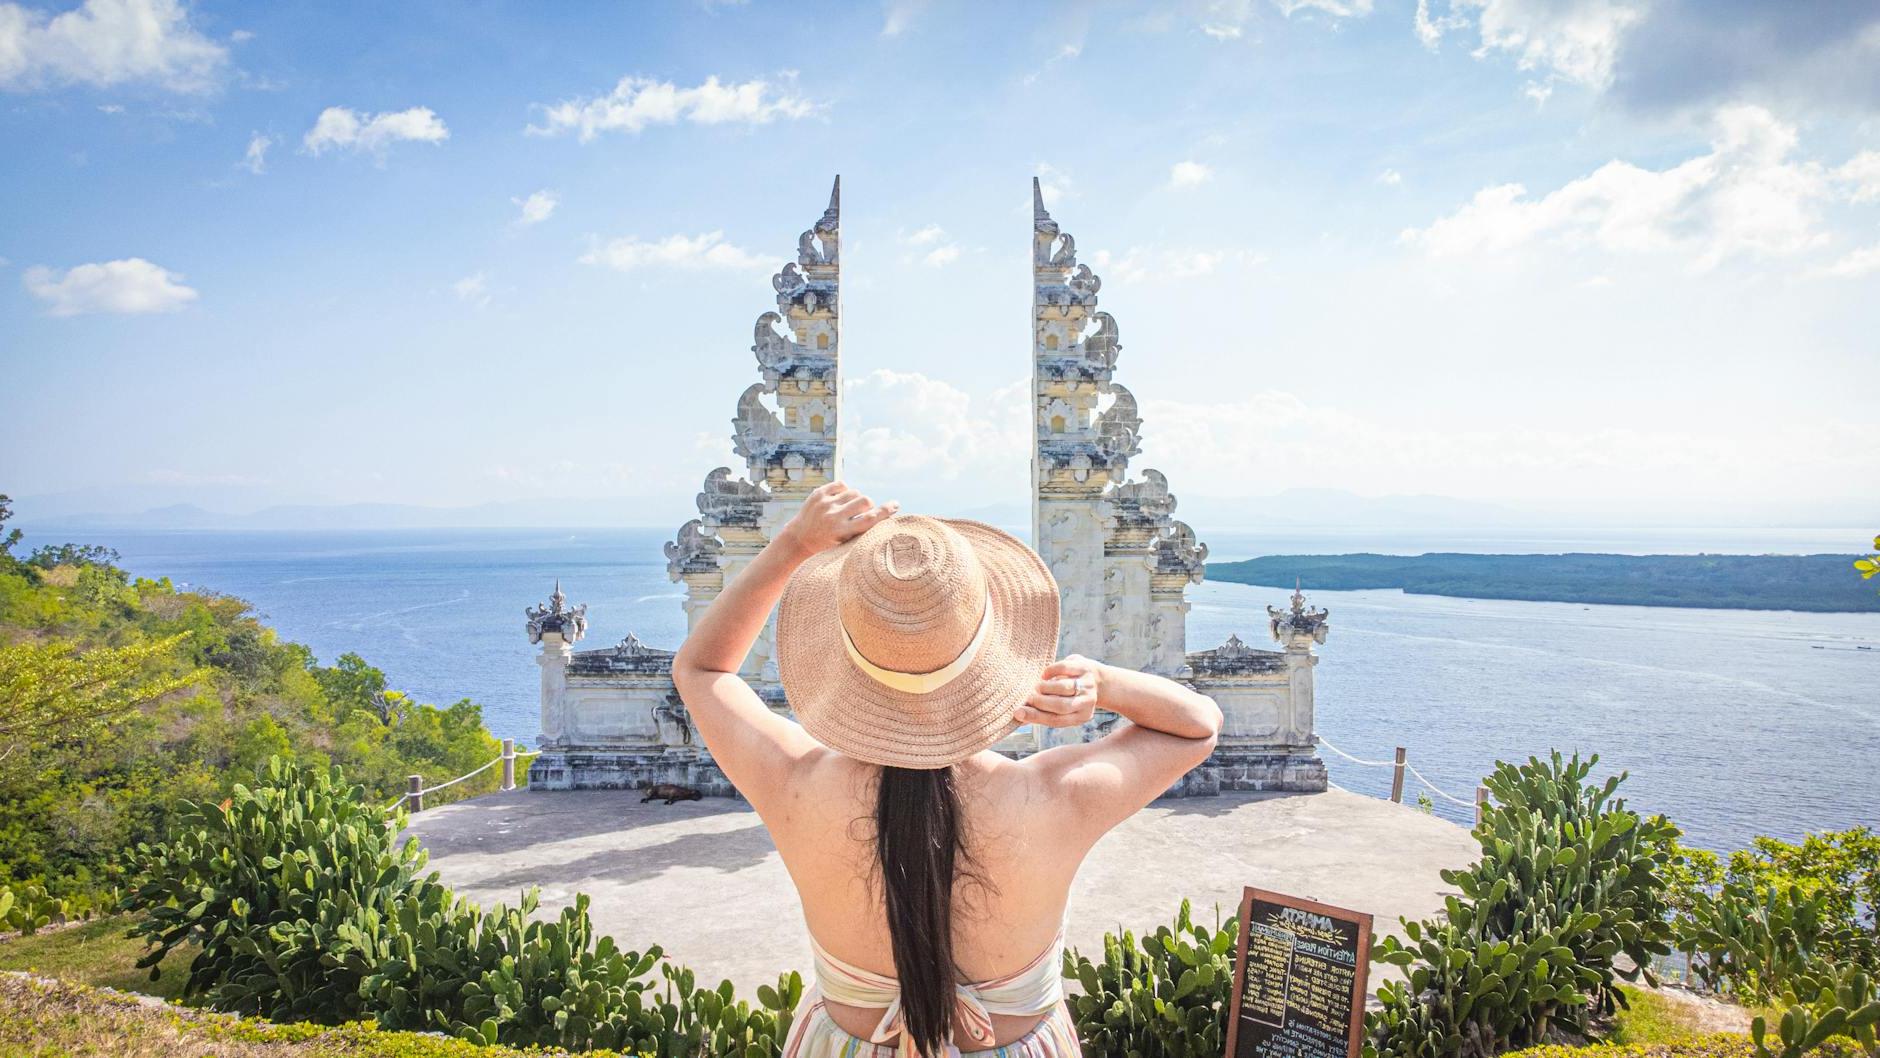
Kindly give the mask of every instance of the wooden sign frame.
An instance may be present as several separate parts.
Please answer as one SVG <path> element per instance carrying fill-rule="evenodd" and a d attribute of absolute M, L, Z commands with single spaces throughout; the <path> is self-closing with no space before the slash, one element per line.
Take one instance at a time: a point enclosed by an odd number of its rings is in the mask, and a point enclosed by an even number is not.
<path fill-rule="evenodd" d="M 1355 924 L 1357 928 L 1357 947 L 1352 1011 L 1347 1037 L 1346 1058 L 1358 1058 L 1361 1053 L 1373 920 L 1372 915 L 1249 886 L 1244 888 L 1238 919 L 1239 931 L 1236 947 L 1233 991 L 1230 1006 L 1224 1058 L 1235 1058 L 1241 1019 L 1241 1009 L 1244 992 L 1252 910 L 1255 901 L 1296 909 Z"/>

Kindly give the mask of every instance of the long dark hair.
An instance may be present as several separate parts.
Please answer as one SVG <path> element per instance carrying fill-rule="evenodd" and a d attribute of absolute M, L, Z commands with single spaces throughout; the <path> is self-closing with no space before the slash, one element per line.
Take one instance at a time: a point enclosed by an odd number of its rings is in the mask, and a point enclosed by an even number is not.
<path fill-rule="evenodd" d="M 917 769 L 883 766 L 875 809 L 877 860 L 882 872 L 887 914 L 905 1029 L 922 1055 L 940 1055 L 951 1037 L 954 988 L 956 980 L 951 928 L 952 895 L 957 866 L 967 858 L 962 845 L 962 821 L 952 768 Z"/>

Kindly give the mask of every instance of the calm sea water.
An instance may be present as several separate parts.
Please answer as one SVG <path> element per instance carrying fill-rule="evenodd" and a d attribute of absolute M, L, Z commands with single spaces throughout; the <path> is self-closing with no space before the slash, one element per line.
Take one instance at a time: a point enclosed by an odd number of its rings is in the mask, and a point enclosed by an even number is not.
<path fill-rule="evenodd" d="M 1319 668 L 1318 727 L 1324 738 L 1357 757 L 1387 761 L 1398 744 L 1434 784 L 1466 801 L 1494 761 L 1561 749 L 1601 753 L 1603 767 L 1632 773 L 1626 788 L 1635 806 L 1672 815 L 1695 844 L 1729 850 L 1761 832 L 1792 838 L 1806 831 L 1880 822 L 1880 615 L 1703 610 L 1454 599 L 1381 590 L 1309 593 L 1332 617 Z M 286 637 L 308 644 L 325 663 L 351 650 L 386 671 L 392 684 L 438 704 L 469 697 L 482 704 L 491 731 L 529 743 L 536 733 L 538 671 L 524 631 L 523 608 L 546 598 L 557 577 L 572 600 L 589 604 L 589 647 L 609 645 L 631 631 L 650 644 L 673 646 L 682 635 L 681 591 L 667 579 L 660 545 L 668 534 L 649 530 L 418 530 L 393 532 L 67 532 L 60 536 L 117 547 L 131 571 L 245 597 Z M 1863 538 L 1851 531 L 1572 531 L 1395 534 L 1315 532 L 1208 534 L 1216 557 L 1357 551 L 1848 552 Z M 1283 605 L 1289 589 L 1205 583 L 1191 593 L 1190 646 L 1213 646 L 1232 633 L 1264 646 L 1267 603 Z M 1357 766 L 1328 751 L 1324 755 L 1336 784 L 1371 795 L 1388 793 L 1389 770 Z M 1437 798 L 1439 814 L 1463 820 L 1470 810 Z"/>

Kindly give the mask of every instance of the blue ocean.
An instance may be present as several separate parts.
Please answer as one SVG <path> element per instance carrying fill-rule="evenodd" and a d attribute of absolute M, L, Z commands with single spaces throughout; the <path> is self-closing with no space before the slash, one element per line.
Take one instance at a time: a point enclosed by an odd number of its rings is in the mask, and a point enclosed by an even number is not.
<path fill-rule="evenodd" d="M 1429 782 L 1465 802 L 1494 762 L 1558 750 L 1601 754 L 1601 768 L 1631 773 L 1625 788 L 1634 806 L 1674 817 L 1693 844 L 1727 851 L 1763 832 L 1791 839 L 1807 831 L 1880 822 L 1880 615 L 1682 609 L 1457 599 L 1380 591 L 1311 591 L 1311 603 L 1329 608 L 1331 629 L 1318 670 L 1318 730 L 1329 743 L 1362 760 L 1386 761 L 1400 744 Z M 531 743 L 537 730 L 537 670 L 522 613 L 560 584 L 571 600 L 588 604 L 588 647 L 607 646 L 631 632 L 650 644 L 673 647 L 682 635 L 681 590 L 666 578 L 661 530 L 509 530 L 280 532 L 61 532 L 60 537 L 114 546 L 134 573 L 244 597 L 285 637 L 308 644 L 325 663 L 352 651 L 386 671 L 392 684 L 434 704 L 474 699 L 493 733 Z M 1480 533 L 1205 533 L 1218 560 L 1279 553 L 1396 552 L 1846 552 L 1863 538 L 1852 531 L 1494 531 Z M 1191 592 L 1190 648 L 1216 645 L 1233 632 L 1255 646 L 1266 641 L 1266 604 L 1284 605 L 1291 588 L 1205 583 Z M 1324 754 L 1334 784 L 1366 794 L 1388 794 L 1389 770 L 1351 763 L 1328 748 Z M 1433 794 L 1437 813 L 1462 821 L 1470 810 Z"/>

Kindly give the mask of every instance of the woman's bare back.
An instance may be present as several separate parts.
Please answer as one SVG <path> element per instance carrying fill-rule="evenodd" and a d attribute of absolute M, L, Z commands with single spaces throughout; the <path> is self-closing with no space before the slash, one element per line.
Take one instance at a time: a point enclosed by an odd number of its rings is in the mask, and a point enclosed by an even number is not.
<path fill-rule="evenodd" d="M 953 898 L 953 939 L 956 964 L 967 982 L 989 981 L 1024 967 L 1055 943 L 1075 870 L 1091 846 L 1082 839 L 1087 828 L 1074 825 L 1038 781 L 1039 770 L 987 750 L 954 767 L 967 860 L 960 862 Z M 803 768 L 787 803 L 763 815 L 800 895 L 810 933 L 835 957 L 892 978 L 895 969 L 873 832 L 879 768 L 832 752 Z M 827 1010 L 844 1031 L 867 1039 L 883 1012 L 828 1004 Z M 1042 1017 L 992 1015 L 997 1045 L 1005 1045 L 1033 1028 Z"/>

